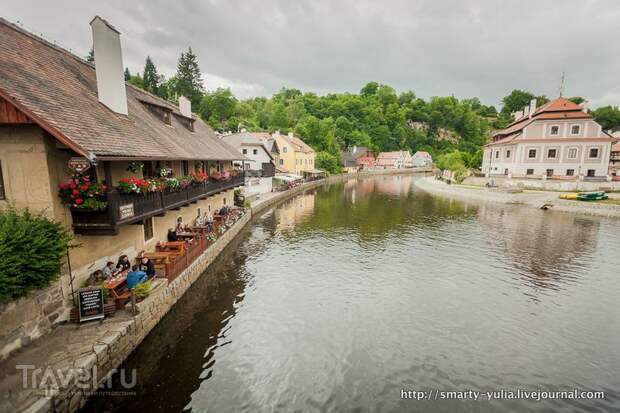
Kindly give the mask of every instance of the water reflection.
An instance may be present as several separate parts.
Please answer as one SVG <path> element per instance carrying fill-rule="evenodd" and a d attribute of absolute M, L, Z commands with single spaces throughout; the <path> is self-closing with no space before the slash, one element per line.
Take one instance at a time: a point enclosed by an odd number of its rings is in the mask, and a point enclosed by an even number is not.
<path fill-rule="evenodd" d="M 138 368 L 138 397 L 100 398 L 92 401 L 84 411 L 214 411 L 361 411 L 517 412 L 536 411 L 611 411 L 619 409 L 620 363 L 617 302 L 620 283 L 615 274 L 620 262 L 616 247 L 620 241 L 620 225 L 614 221 L 584 218 L 523 208 L 459 203 L 412 190 L 413 177 L 403 177 L 353 180 L 303 194 L 261 216 L 196 283 L 126 363 L 127 368 Z M 578 388 L 608 391 L 604 401 L 541 401 L 467 402 L 453 401 L 421 402 L 401 401 L 398 395 L 402 387 L 451 390 L 517 388 L 559 390 Z"/>
<path fill-rule="evenodd" d="M 563 284 L 576 282 L 581 269 L 592 264 L 593 255 L 597 248 L 600 222 L 597 218 L 585 218 L 569 214 L 553 213 L 516 207 L 502 209 L 490 206 L 484 206 L 479 209 L 478 219 L 488 237 L 487 241 L 492 249 L 500 251 L 509 258 L 519 280 L 531 286 L 536 291 L 543 289 L 560 290 Z"/>

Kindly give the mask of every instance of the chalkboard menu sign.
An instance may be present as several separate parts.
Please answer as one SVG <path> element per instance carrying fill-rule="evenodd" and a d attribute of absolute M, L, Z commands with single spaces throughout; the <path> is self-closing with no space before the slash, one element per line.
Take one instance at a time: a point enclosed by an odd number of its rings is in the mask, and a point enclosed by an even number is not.
<path fill-rule="evenodd" d="M 80 322 L 104 318 L 104 307 L 103 290 L 100 288 L 86 288 L 84 289 L 80 289 L 78 293 L 79 317 Z"/>

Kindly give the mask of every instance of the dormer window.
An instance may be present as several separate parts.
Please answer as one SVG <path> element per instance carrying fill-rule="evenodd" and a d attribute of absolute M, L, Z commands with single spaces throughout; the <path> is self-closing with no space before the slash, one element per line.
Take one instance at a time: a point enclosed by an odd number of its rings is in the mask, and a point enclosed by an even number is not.
<path fill-rule="evenodd" d="M 581 130 L 580 125 L 572 125 L 571 128 L 571 135 L 579 135 Z"/>
<path fill-rule="evenodd" d="M 163 116 L 163 120 L 165 124 L 171 125 L 171 112 L 168 111 L 164 111 Z"/>
<path fill-rule="evenodd" d="M 557 136 L 559 135 L 559 131 L 560 129 L 559 125 L 552 125 L 550 128 L 550 136 Z"/>

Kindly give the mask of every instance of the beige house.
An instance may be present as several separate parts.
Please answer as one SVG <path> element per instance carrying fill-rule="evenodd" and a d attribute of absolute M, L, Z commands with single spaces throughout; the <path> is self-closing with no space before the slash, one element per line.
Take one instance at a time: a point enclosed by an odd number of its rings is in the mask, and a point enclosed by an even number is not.
<path fill-rule="evenodd" d="M 315 170 L 315 164 L 316 152 L 300 138 L 296 137 L 291 133 L 287 135 L 283 135 L 276 131 L 272 136 L 275 140 L 279 149 L 280 155 L 277 167 L 282 170 L 297 175 L 302 176 L 304 172 Z"/>
<path fill-rule="evenodd" d="M 599 124 L 587 113 L 583 107 L 563 98 L 558 98 L 538 108 L 534 99 L 524 110 L 514 114 L 515 119 L 508 127 L 493 134 L 491 142 L 484 146 L 482 170 L 486 175 L 504 175 L 512 177 L 520 177 L 544 179 L 563 179 L 572 180 L 583 179 L 606 180 L 608 174 L 612 144 L 617 140 L 604 132 Z"/>
<path fill-rule="evenodd" d="M 377 156 L 376 161 L 376 166 L 380 168 L 387 169 L 391 169 L 408 168 L 413 167 L 413 159 L 409 151 L 402 151 L 382 152 Z"/>
<path fill-rule="evenodd" d="M 126 254 L 132 259 L 142 250 L 153 250 L 157 242 L 166 239 L 167 231 L 180 219 L 189 224 L 199 214 L 233 204 L 233 188 L 244 185 L 243 173 L 236 174 L 232 166 L 233 161 L 245 159 L 240 153 L 216 137 L 212 129 L 192 113 L 189 101 L 181 96 L 179 107 L 124 82 L 119 31 L 97 16 L 91 23 L 96 63 L 92 64 L 0 18 L 0 163 L 0 208 L 10 204 L 40 211 L 72 228 L 81 246 L 70 251 L 70 262 L 78 286 L 94 269 L 101 269 L 108 260 L 116 262 L 119 255 Z M 59 187 L 79 171 L 92 182 L 106 185 L 98 198 L 99 208 L 87 208 L 78 185 L 76 197 L 70 205 L 63 205 L 59 196 Z M 165 175 L 171 183 L 154 191 L 124 192 L 119 185 L 123 178 L 160 178 Z M 183 186 L 173 187 L 188 177 L 200 179 Z"/>

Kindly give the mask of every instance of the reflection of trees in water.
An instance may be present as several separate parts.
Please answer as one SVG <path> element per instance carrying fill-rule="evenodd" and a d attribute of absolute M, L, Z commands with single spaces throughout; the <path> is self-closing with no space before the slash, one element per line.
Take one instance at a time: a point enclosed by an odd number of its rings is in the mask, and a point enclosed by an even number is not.
<path fill-rule="evenodd" d="M 268 244 L 264 241 L 273 235 L 274 220 L 272 215 L 266 215 L 248 238 L 249 231 L 235 239 L 215 261 L 189 289 L 139 346 L 139 351 L 135 351 L 121 367 L 130 370 L 137 369 L 138 384 L 133 390 L 137 392 L 136 397 L 120 396 L 107 396 L 93 397 L 82 411 L 108 411 L 142 412 L 144 407 L 140 400 L 149 399 L 149 406 L 158 406 L 159 411 L 181 411 L 191 400 L 191 395 L 210 374 L 215 349 L 227 343 L 226 338 L 227 324 L 234 317 L 238 305 L 242 302 L 249 275 L 242 272 L 248 257 L 264 249 Z M 123 390 L 117 377 L 114 381 L 114 390 Z"/>
<path fill-rule="evenodd" d="M 523 281 L 536 288 L 559 290 L 562 284 L 577 281 L 575 272 L 587 266 L 593 253 L 596 249 L 596 242 L 600 223 L 597 219 L 583 218 L 569 214 L 547 212 L 524 207 L 512 207 L 484 206 L 479 209 L 479 220 L 484 229 L 487 240 L 493 247 L 509 257 L 518 271 Z"/>
<path fill-rule="evenodd" d="M 432 196 L 425 193 L 412 191 L 412 186 L 415 178 L 410 176 L 390 176 L 361 179 L 353 179 L 346 182 L 328 185 L 318 191 L 314 203 L 314 213 L 298 225 L 297 232 L 303 234 L 304 231 L 320 231 L 327 237 L 344 228 L 357 236 L 361 242 L 386 238 L 395 235 L 402 235 L 410 231 L 412 226 L 424 225 L 425 230 L 432 231 L 441 227 L 448 220 L 468 218 L 475 215 L 476 207 Z"/>

